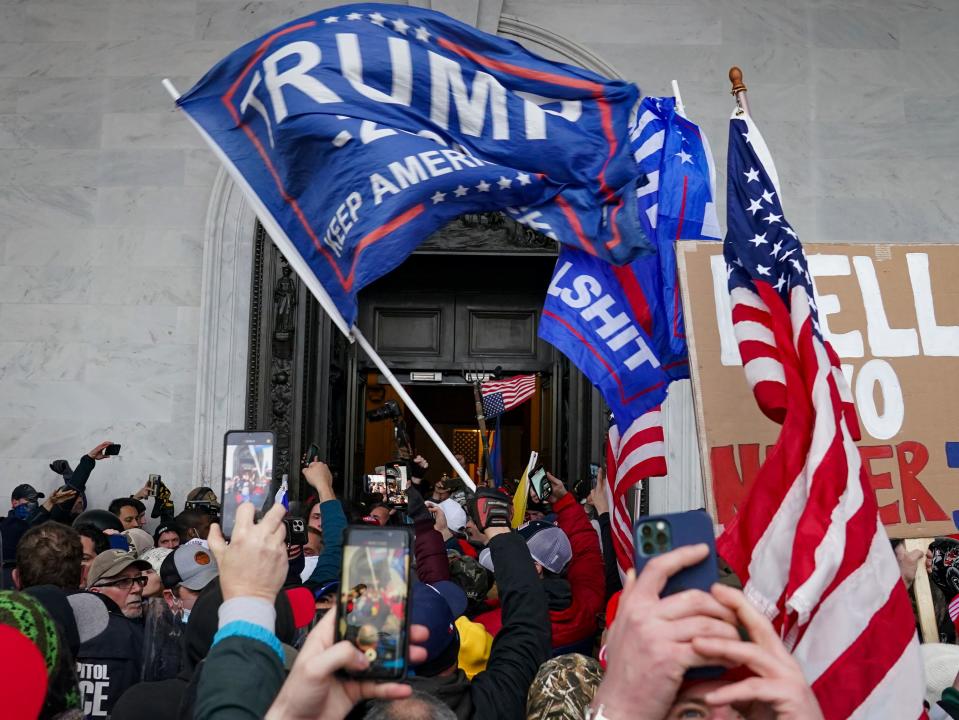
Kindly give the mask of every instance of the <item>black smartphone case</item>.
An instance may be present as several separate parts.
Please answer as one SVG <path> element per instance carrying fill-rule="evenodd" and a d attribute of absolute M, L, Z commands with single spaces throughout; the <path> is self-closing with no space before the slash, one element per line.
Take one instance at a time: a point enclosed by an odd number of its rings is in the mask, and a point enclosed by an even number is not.
<path fill-rule="evenodd" d="M 686 568 L 670 578 L 661 595 L 666 596 L 690 589 L 698 589 L 708 593 L 711 587 L 718 579 L 718 569 L 712 520 L 706 512 L 701 510 L 694 510 L 685 512 L 643 517 L 638 518 L 633 528 L 634 546 L 634 561 L 637 574 L 641 573 L 645 564 L 655 557 L 642 555 L 640 551 L 641 541 L 637 536 L 637 530 L 641 522 L 661 520 L 669 523 L 673 548 L 704 543 L 710 547 L 709 556 L 700 563 L 692 567 Z"/>

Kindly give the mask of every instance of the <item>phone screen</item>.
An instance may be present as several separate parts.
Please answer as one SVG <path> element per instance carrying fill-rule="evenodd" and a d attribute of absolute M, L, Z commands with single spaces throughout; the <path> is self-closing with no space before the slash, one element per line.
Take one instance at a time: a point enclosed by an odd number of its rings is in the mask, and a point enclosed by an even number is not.
<path fill-rule="evenodd" d="M 590 463 L 590 489 L 595 489 L 597 484 L 598 479 L 598 475 L 600 467 L 599 464 L 594 463 Z"/>
<path fill-rule="evenodd" d="M 411 537 L 409 531 L 399 528 L 349 527 L 343 550 L 342 570 L 337 621 L 337 640 L 347 639 L 366 655 L 371 664 L 363 676 L 381 678 L 399 678 L 405 675 L 408 644 L 408 609 Z"/>
<path fill-rule="evenodd" d="M 408 469 L 405 463 L 390 463 L 385 466 L 384 471 L 386 486 L 386 502 L 393 505 L 407 505 L 407 500 L 406 491 L 409 483 L 408 478 Z"/>
<path fill-rule="evenodd" d="M 273 461 L 274 437 L 272 432 L 260 432 L 232 431 L 227 433 L 225 439 L 222 502 L 222 525 L 224 536 L 230 537 L 235 520 L 237 507 L 244 502 L 252 502 L 257 510 L 257 518 L 272 504 L 273 494 Z"/>
<path fill-rule="evenodd" d="M 544 481 L 548 486 L 548 482 L 546 479 L 546 472 L 544 468 L 538 467 L 529 478 L 530 488 L 536 502 L 540 502 L 545 499 L 542 493 Z M 550 493 L 546 492 L 546 497 L 548 497 Z"/>

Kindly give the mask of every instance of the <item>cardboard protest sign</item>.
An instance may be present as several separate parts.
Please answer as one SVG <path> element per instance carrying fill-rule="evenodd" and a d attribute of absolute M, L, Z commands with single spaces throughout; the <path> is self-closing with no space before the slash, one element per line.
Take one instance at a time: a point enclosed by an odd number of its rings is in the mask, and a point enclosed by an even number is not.
<path fill-rule="evenodd" d="M 863 438 L 858 444 L 868 478 L 876 494 L 882 521 L 891 537 L 925 537 L 956 532 L 955 518 L 959 520 L 959 285 L 959 245 L 828 245 L 806 244 L 810 275 L 814 277 L 822 331 L 835 348 L 854 395 Z M 773 445 L 780 428 L 761 414 L 745 379 L 731 322 L 725 264 L 720 243 L 680 242 L 678 254 L 707 501 L 714 519 L 722 525 L 730 519 L 748 492 L 769 447 Z"/>

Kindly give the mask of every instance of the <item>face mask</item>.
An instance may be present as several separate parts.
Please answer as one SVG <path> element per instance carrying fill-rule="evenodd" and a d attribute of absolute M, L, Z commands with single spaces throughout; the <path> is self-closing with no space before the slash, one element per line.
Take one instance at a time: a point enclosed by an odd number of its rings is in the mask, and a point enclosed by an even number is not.
<path fill-rule="evenodd" d="M 183 609 L 182 613 L 181 620 L 183 624 L 187 624 L 191 613 L 191 609 Z"/>
<path fill-rule="evenodd" d="M 20 519 L 25 520 L 29 519 L 35 512 L 38 506 L 38 503 L 24 503 L 13 508 L 14 516 Z"/>

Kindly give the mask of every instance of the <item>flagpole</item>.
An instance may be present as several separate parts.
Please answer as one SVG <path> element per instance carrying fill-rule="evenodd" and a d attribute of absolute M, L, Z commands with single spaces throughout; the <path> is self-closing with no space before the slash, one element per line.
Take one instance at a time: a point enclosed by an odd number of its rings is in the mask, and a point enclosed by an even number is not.
<path fill-rule="evenodd" d="M 742 71 L 737 65 L 730 68 L 728 75 L 729 79 L 732 84 L 732 89 L 731 93 L 735 98 L 738 106 L 747 115 L 751 115 L 747 98 L 747 88 L 744 84 Z"/>
<path fill-rule="evenodd" d="M 409 409 L 442 454 L 471 490 L 475 490 L 475 484 L 455 458 L 450 450 L 386 365 L 382 359 L 356 326 L 348 327 L 332 300 L 286 234 L 234 165 L 202 127 L 187 114 L 188 118 L 230 175 L 247 200 L 274 243 L 335 324 L 351 341 L 355 340 L 374 363 Z M 175 101 L 179 99 L 180 94 L 168 78 L 164 78 L 161 83 Z"/>
<path fill-rule="evenodd" d="M 482 483 L 485 474 L 488 479 L 490 471 L 489 465 L 490 461 L 488 446 L 488 438 L 485 413 L 484 412 L 481 394 L 481 380 L 475 379 L 473 385 L 476 414 L 480 435 L 483 463 L 483 471 L 479 474 L 479 478 Z"/>
<path fill-rule="evenodd" d="M 684 106 L 677 81 L 675 79 L 671 81 L 672 90 L 674 95 L 676 111 L 681 117 L 686 118 L 685 106 Z"/>

